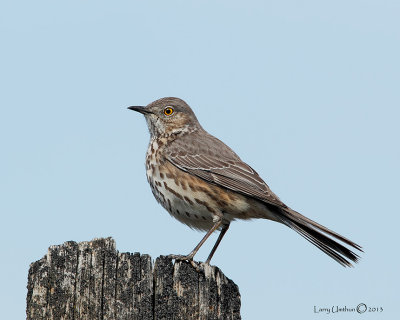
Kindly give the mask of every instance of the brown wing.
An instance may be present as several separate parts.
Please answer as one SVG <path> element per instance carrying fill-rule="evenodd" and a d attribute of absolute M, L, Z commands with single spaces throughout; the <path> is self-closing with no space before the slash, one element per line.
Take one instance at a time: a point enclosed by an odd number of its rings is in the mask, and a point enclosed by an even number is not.
<path fill-rule="evenodd" d="M 260 177 L 257 172 L 244 162 L 227 146 L 221 141 L 204 131 L 196 131 L 196 132 L 184 135 L 174 141 L 168 146 L 167 155 L 167 160 L 177 167 L 204 180 L 251 197 L 264 201 L 282 208 L 287 208 L 271 190 L 268 186 Z"/>
<path fill-rule="evenodd" d="M 355 243 L 293 210 L 289 208 L 270 190 L 268 186 L 251 167 L 245 163 L 228 147 L 223 142 L 203 131 L 199 131 L 183 136 L 171 143 L 167 151 L 167 160 L 177 167 L 204 180 L 273 205 L 278 210 L 273 210 L 278 220 L 294 230 L 335 260 L 344 266 L 352 266 L 348 259 L 357 263 L 359 256 L 352 251 L 327 236 L 331 236 L 361 251 L 361 247 Z"/>

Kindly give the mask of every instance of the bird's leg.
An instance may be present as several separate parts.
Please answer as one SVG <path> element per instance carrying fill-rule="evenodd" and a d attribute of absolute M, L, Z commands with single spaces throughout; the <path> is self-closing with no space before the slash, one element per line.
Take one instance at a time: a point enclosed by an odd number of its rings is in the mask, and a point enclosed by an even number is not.
<path fill-rule="evenodd" d="M 229 228 L 230 224 L 228 223 L 223 225 L 217 240 L 208 257 L 205 263 L 208 264 L 210 264 L 210 262 L 216 250 L 225 234 Z"/>
<path fill-rule="evenodd" d="M 209 237 L 212 233 L 220 227 L 222 223 L 222 218 L 218 217 L 218 220 L 216 220 L 213 226 L 206 234 L 193 250 L 187 255 L 186 256 L 182 255 L 168 255 L 168 257 L 177 260 L 183 260 L 188 261 L 197 269 L 198 269 L 197 265 L 194 264 L 193 259 L 193 258 L 197 252 L 204 243 Z M 217 241 L 217 242 L 220 241 L 219 237 Z M 227 228 L 226 229 L 224 233 L 226 232 Z M 220 237 L 222 239 L 221 234 Z M 214 249 L 213 247 L 213 251 L 215 251 Z M 222 230 L 221 233 L 223 232 Z"/>

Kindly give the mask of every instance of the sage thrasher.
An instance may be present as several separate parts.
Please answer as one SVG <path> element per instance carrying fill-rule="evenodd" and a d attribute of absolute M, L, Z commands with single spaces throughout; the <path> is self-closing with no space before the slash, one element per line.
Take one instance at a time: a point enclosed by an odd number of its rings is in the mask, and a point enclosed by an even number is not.
<path fill-rule="evenodd" d="M 179 98 L 167 97 L 155 101 L 146 106 L 132 106 L 128 108 L 141 113 L 145 116 L 151 137 L 146 156 L 146 166 L 147 180 L 156 199 L 174 218 L 194 229 L 207 230 L 206 234 L 196 247 L 187 255 L 170 255 L 175 259 L 193 262 L 193 258 L 201 246 L 214 231 L 221 230 L 218 238 L 205 263 L 209 263 L 219 244 L 229 227 L 231 221 L 238 219 L 249 219 L 258 218 L 269 219 L 283 224 L 294 230 L 343 266 L 352 266 L 350 261 L 357 262 L 359 256 L 343 245 L 332 239 L 334 238 L 358 250 L 363 251 L 360 246 L 335 232 L 300 214 L 283 203 L 260 177 L 255 170 L 241 160 L 232 149 L 203 129 L 189 105 Z"/>

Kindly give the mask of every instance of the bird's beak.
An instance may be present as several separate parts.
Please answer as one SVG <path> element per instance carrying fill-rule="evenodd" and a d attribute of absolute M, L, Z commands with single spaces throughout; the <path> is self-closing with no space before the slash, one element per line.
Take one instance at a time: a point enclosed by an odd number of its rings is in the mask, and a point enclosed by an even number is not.
<path fill-rule="evenodd" d="M 146 114 L 151 114 L 152 112 L 147 109 L 143 106 L 132 106 L 128 107 L 128 109 L 141 113 L 145 115 Z"/>

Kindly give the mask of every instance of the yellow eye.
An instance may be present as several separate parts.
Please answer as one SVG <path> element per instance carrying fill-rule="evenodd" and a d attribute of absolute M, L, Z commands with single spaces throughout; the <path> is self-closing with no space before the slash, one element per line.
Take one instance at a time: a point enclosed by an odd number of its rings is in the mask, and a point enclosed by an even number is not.
<path fill-rule="evenodd" d="M 174 112 L 174 109 L 171 107 L 166 107 L 164 110 L 164 114 L 167 116 L 171 116 Z"/>

